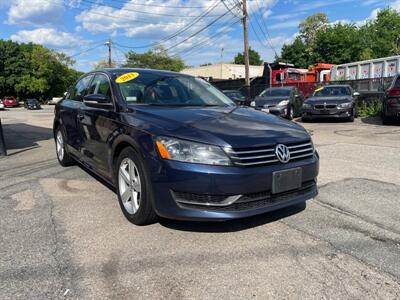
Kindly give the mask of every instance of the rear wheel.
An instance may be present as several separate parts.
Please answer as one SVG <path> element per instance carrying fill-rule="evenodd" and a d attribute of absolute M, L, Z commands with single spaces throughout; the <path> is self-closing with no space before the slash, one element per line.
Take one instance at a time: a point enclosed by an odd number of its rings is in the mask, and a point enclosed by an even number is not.
<path fill-rule="evenodd" d="M 55 136 L 56 150 L 57 158 L 60 164 L 64 167 L 70 166 L 74 164 L 74 161 L 66 149 L 65 140 L 64 135 L 61 129 L 61 127 L 56 128 Z"/>
<path fill-rule="evenodd" d="M 117 161 L 115 173 L 117 186 L 117 193 L 120 206 L 126 218 L 135 225 L 143 225 L 155 222 L 157 217 L 152 205 L 152 192 L 147 180 L 143 164 L 138 155 L 132 148 L 125 148 L 121 153 Z"/>
<path fill-rule="evenodd" d="M 382 124 L 385 125 L 390 125 L 392 124 L 392 120 L 388 117 L 383 115 L 382 118 Z"/>

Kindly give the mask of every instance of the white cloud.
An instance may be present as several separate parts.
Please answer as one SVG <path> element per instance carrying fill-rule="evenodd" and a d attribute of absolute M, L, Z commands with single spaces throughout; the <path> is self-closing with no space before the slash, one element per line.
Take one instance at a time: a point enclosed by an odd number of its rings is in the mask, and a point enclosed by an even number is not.
<path fill-rule="evenodd" d="M 295 28 L 299 26 L 300 20 L 291 20 L 293 21 L 289 21 L 281 23 L 277 23 L 269 26 L 270 29 L 282 29 Z"/>
<path fill-rule="evenodd" d="M 12 35 L 11 35 L 10 39 L 17 42 L 21 42 L 28 43 L 30 42 L 44 45 L 52 48 L 61 49 L 70 49 L 82 46 L 89 42 L 83 40 L 72 33 L 62 32 L 56 30 L 52 28 L 39 28 L 32 30 L 21 30 Z"/>
<path fill-rule="evenodd" d="M 63 16 L 64 11 L 63 0 L 53 0 L 49 1 L 43 0 L 14 0 L 12 3 L 8 12 L 8 23 L 18 25 L 34 25 L 55 24 L 59 23 Z"/>

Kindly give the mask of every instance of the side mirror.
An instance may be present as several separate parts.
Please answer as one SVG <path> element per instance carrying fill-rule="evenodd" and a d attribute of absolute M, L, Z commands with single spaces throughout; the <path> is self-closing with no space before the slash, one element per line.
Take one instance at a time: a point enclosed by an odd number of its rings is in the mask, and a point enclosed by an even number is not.
<path fill-rule="evenodd" d="M 353 96 L 358 97 L 356 96 L 360 96 L 360 93 L 359 92 L 355 92 L 354 91 Z"/>
<path fill-rule="evenodd" d="M 102 94 L 90 94 L 92 95 L 87 95 L 83 97 L 83 102 L 89 106 L 112 106 L 111 99 L 108 97 Z"/>

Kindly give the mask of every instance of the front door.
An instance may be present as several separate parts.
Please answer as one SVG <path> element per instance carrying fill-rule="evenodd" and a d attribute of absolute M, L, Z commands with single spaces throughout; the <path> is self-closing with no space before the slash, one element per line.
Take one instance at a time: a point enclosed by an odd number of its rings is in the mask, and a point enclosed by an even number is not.
<path fill-rule="evenodd" d="M 117 128 L 117 124 L 113 122 L 115 115 L 114 107 L 112 97 L 110 81 L 107 75 L 102 73 L 97 73 L 94 77 L 88 89 L 87 95 L 104 95 L 109 99 L 109 103 L 93 104 L 84 102 L 78 114 L 80 122 L 82 137 L 81 153 L 85 162 L 94 168 L 105 177 L 109 178 L 111 174 L 108 163 L 108 159 L 111 152 L 108 146 L 113 133 Z"/>

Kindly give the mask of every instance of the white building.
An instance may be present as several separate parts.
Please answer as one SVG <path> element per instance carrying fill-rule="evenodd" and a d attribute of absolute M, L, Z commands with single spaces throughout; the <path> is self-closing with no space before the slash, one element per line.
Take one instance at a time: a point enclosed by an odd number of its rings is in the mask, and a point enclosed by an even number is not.
<path fill-rule="evenodd" d="M 245 77 L 245 66 L 236 64 L 214 64 L 210 65 L 191 68 L 187 68 L 181 71 L 181 73 L 208 78 L 212 77 L 214 79 L 236 79 Z M 264 66 L 258 66 L 250 65 L 250 78 L 262 76 L 264 68 Z"/>

